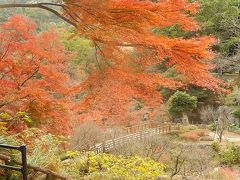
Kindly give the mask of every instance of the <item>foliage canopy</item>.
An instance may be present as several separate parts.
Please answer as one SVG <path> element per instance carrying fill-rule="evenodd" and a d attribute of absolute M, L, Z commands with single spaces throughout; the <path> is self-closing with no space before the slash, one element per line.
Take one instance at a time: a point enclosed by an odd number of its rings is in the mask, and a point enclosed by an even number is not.
<path fill-rule="evenodd" d="M 69 76 L 66 70 L 67 66 L 66 60 L 68 56 L 54 31 L 43 32 L 40 34 L 36 34 L 36 24 L 29 19 L 17 15 L 10 18 L 9 21 L 0 25 L 0 97 L 0 107 L 2 112 L 6 112 L 12 115 L 20 111 L 25 111 L 31 114 L 31 117 L 42 127 L 51 128 L 51 124 L 57 124 L 55 130 L 63 133 L 69 131 L 69 114 L 70 102 L 67 94 L 71 85 Z"/>
<path fill-rule="evenodd" d="M 37 7 L 49 10 L 71 24 L 76 28 L 75 34 L 85 39 L 90 40 L 94 50 L 94 59 L 96 63 L 86 80 L 70 91 L 73 94 L 85 92 L 84 98 L 72 108 L 77 112 L 80 121 L 88 119 L 100 121 L 104 119 L 112 120 L 114 125 L 116 123 L 126 124 L 126 118 L 129 114 L 129 106 L 133 105 L 133 100 L 140 99 L 146 107 L 157 108 L 162 101 L 162 95 L 155 89 L 160 88 L 175 89 L 184 86 L 192 85 L 219 92 L 226 92 L 222 86 L 222 82 L 213 76 L 208 72 L 213 68 L 211 61 L 213 54 L 210 47 L 215 43 L 215 39 L 210 36 L 202 36 L 196 35 L 186 38 L 170 36 L 166 33 L 158 36 L 153 32 L 153 28 L 164 29 L 174 26 L 184 32 L 197 32 L 200 28 L 194 17 L 198 10 L 199 3 L 183 0 L 166 0 L 153 2 L 149 0 L 144 1 L 132 0 L 107 0 L 103 1 L 95 0 L 64 0 L 63 3 L 51 3 L 15 4 L 8 4 L 0 5 L 0 8 L 9 7 Z M 174 80 L 157 72 L 148 72 L 149 66 L 163 63 L 169 68 L 174 67 L 176 73 L 181 75 L 178 80 Z M 62 14 L 58 12 L 54 11 L 54 7 L 62 8 Z M 119 122 L 114 122 L 117 117 Z"/>
<path fill-rule="evenodd" d="M 197 106 L 197 98 L 195 96 L 191 96 L 185 92 L 178 91 L 172 95 L 168 101 L 169 112 L 170 111 L 172 113 L 181 113 L 190 111 L 196 108 Z"/>

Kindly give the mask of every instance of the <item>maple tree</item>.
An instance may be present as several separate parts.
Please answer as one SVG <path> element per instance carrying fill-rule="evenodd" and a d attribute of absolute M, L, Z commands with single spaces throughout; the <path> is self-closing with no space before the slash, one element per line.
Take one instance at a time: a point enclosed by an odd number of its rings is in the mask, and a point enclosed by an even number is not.
<path fill-rule="evenodd" d="M 66 60 L 67 56 L 62 45 L 60 43 L 56 34 L 54 31 L 43 32 L 40 34 L 36 34 L 36 25 L 31 20 L 18 15 L 10 17 L 9 21 L 0 25 L 0 106 L 0 111 L 14 115 L 14 113 L 21 111 L 29 112 L 35 123 L 53 132 L 66 132 L 70 129 L 69 122 L 69 111 L 68 107 L 70 104 L 67 94 L 70 81 L 66 70 L 67 64 Z M 53 130 L 51 125 L 55 125 Z"/>
<path fill-rule="evenodd" d="M 88 95 L 77 106 L 81 112 L 86 112 L 87 119 L 92 118 L 100 119 L 103 117 L 119 116 L 114 118 L 118 119 L 117 124 L 121 122 L 126 123 L 126 118 L 129 111 L 128 109 L 132 99 L 140 99 L 144 101 L 144 105 L 148 107 L 159 107 L 162 101 L 161 95 L 156 90 L 157 86 L 172 88 L 182 87 L 188 84 L 192 84 L 215 91 L 225 91 L 219 87 L 220 81 L 211 76 L 209 72 L 211 68 L 210 60 L 213 55 L 210 48 L 215 41 L 213 37 L 195 37 L 191 39 L 175 38 L 170 38 L 166 36 L 157 36 L 152 33 L 153 27 L 162 28 L 176 25 L 184 31 L 194 31 L 199 28 L 193 16 L 197 11 L 198 4 L 182 0 L 176 1 L 160 1 L 156 4 L 149 1 L 124 0 L 120 1 L 107 0 L 109 1 L 65 1 L 65 13 L 68 18 L 76 24 L 78 34 L 92 40 L 97 52 L 96 59 L 99 63 L 99 68 L 95 70 L 81 86 L 80 90 L 88 90 Z M 179 73 L 183 75 L 181 83 L 163 77 L 158 73 L 148 73 L 147 69 L 150 65 L 162 63 L 166 58 L 168 67 L 175 66 L 175 70 Z"/>
<path fill-rule="evenodd" d="M 102 120 L 106 118 L 110 119 L 115 116 L 115 122 L 125 124 L 130 105 L 135 101 L 141 99 L 146 107 L 159 107 L 162 100 L 160 93 L 155 89 L 158 87 L 176 88 L 180 87 L 184 88 L 189 84 L 216 91 L 225 91 L 220 85 L 222 82 L 212 76 L 209 72 L 212 68 L 211 61 L 213 54 L 210 48 L 215 41 L 213 37 L 207 36 L 199 37 L 197 36 L 189 39 L 179 38 L 172 38 L 165 35 L 160 35 L 156 36 L 153 32 L 153 28 L 157 28 L 161 29 L 175 25 L 180 29 L 184 31 L 195 31 L 200 28 L 194 18 L 194 14 L 197 13 L 198 3 L 191 3 L 186 0 L 163 0 L 155 2 L 148 0 L 143 1 L 133 0 L 63 0 L 62 3 L 9 4 L 0 5 L 0 8 L 17 7 L 23 7 L 40 8 L 48 10 L 52 12 L 76 28 L 76 34 L 87 39 L 91 39 L 95 52 L 96 65 L 92 70 L 89 76 L 78 86 L 71 90 L 72 94 L 84 91 L 88 93 L 85 94 L 75 108 L 80 114 L 80 119 L 89 119 Z M 168 67 L 174 67 L 176 72 L 182 74 L 180 81 L 177 82 L 169 78 L 165 78 L 158 73 L 149 73 L 147 70 L 150 65 L 159 64 L 168 61 L 164 64 Z M 54 7 L 62 7 L 62 13 L 57 11 Z"/>

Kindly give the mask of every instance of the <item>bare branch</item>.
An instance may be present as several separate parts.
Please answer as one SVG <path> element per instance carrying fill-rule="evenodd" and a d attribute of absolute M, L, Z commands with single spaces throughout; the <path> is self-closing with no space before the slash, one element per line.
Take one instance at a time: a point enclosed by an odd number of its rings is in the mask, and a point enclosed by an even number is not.
<path fill-rule="evenodd" d="M 19 7 L 30 8 L 39 8 L 44 9 L 51 12 L 57 16 L 62 19 L 66 22 L 74 26 L 75 27 L 77 27 L 77 24 L 73 22 L 67 18 L 65 17 L 57 11 L 47 6 L 53 6 L 64 7 L 64 5 L 63 4 L 47 3 L 41 3 L 27 4 L 17 3 L 13 3 L 11 4 L 0 4 L 0 9 L 7 8 L 15 8 Z"/>

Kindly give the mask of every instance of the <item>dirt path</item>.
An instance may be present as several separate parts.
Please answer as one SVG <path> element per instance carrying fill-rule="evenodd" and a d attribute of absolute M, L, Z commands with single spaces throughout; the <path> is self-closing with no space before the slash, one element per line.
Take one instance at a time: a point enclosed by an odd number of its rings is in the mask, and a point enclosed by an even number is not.
<path fill-rule="evenodd" d="M 227 133 L 224 133 L 223 137 L 223 141 L 235 142 L 239 142 L 240 144 L 240 135 L 233 133 L 229 132 L 225 132 Z M 218 136 L 216 135 L 214 134 L 216 133 L 211 132 L 210 131 L 209 136 L 212 137 L 217 140 Z"/>

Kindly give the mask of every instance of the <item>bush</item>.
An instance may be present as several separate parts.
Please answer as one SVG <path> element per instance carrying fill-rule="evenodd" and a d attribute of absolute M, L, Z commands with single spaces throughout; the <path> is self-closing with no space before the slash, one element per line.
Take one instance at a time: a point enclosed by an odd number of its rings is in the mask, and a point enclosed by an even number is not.
<path fill-rule="evenodd" d="M 181 136 L 180 134 L 180 137 L 186 140 L 194 141 L 198 141 L 200 137 L 205 136 L 206 130 L 200 129 L 196 129 L 198 130 L 193 130 L 182 134 Z"/>
<path fill-rule="evenodd" d="M 220 152 L 220 161 L 222 164 L 230 166 L 235 165 L 239 163 L 240 163 L 240 148 L 234 144 L 232 144 Z"/>
<path fill-rule="evenodd" d="M 232 124 L 230 125 L 229 126 L 229 131 L 239 134 L 240 134 L 240 127 L 236 126 L 238 125 Z"/>
<path fill-rule="evenodd" d="M 233 116 L 238 119 L 237 125 L 240 127 L 240 106 L 236 108 L 233 113 Z"/>
<path fill-rule="evenodd" d="M 1 142 L 11 145 L 16 145 L 27 144 L 27 163 L 31 165 L 38 166 L 42 168 L 46 168 L 50 170 L 57 171 L 61 170 L 61 161 L 60 156 L 63 150 L 61 148 L 62 144 L 65 143 L 65 138 L 60 136 L 56 136 L 51 134 L 47 134 L 40 130 L 36 128 L 30 128 L 26 130 L 19 133 L 15 135 L 5 134 L 7 135 L 1 135 L 0 138 Z M 20 161 L 21 157 L 21 152 L 14 150 L 8 150 L 0 149 L 0 154 L 3 154 L 12 158 L 12 161 L 10 165 L 16 166 L 15 161 Z M 11 174 L 10 179 L 21 179 L 21 173 L 17 173 L 14 171 L 9 171 L 9 174 Z M 34 176 L 37 180 L 40 174 L 41 173 L 36 173 L 29 169 L 28 172 L 29 176 Z"/>
<path fill-rule="evenodd" d="M 212 150 L 214 150 L 216 152 L 220 152 L 220 146 L 219 142 L 216 142 L 216 141 L 212 143 L 211 146 Z"/>
<path fill-rule="evenodd" d="M 234 110 L 233 114 L 235 118 L 239 118 L 240 120 L 240 107 L 238 107 Z"/>
<path fill-rule="evenodd" d="M 212 123 L 207 126 L 210 131 L 216 131 L 216 124 L 214 123 Z"/>
<path fill-rule="evenodd" d="M 45 134 L 47 135 L 42 135 L 42 136 L 33 140 L 32 145 L 29 145 L 28 147 L 28 151 L 30 152 L 28 156 L 28 163 L 32 165 L 39 166 L 41 167 L 50 169 L 54 171 L 58 171 L 60 168 L 60 164 L 61 164 L 60 160 L 61 148 L 61 144 L 62 144 L 64 140 L 63 141 L 62 137 L 51 135 L 53 134 Z"/>
<path fill-rule="evenodd" d="M 181 114 L 182 120 L 183 125 L 189 125 L 189 121 L 187 113 L 191 111 L 197 107 L 197 97 L 193 96 L 191 96 L 185 92 L 177 91 L 176 93 L 171 96 L 167 103 L 168 105 L 168 109 L 169 113 L 173 115 L 174 116 L 178 116 L 178 118 Z"/>
<path fill-rule="evenodd" d="M 172 95 L 168 101 L 168 104 L 169 112 L 173 114 L 177 114 L 190 111 L 196 108 L 197 106 L 197 97 L 193 96 L 191 96 L 185 92 L 178 91 Z"/>
<path fill-rule="evenodd" d="M 75 150 L 89 150 L 89 148 L 96 144 L 100 142 L 104 139 L 104 135 L 102 129 L 99 128 L 94 122 L 90 121 L 89 121 L 81 124 L 75 128 L 72 136 L 70 141 L 71 143 L 71 147 Z"/>
<path fill-rule="evenodd" d="M 127 179 L 153 179 L 162 176 L 164 172 L 165 166 L 164 164 L 160 163 L 154 161 L 149 158 L 142 158 L 138 156 L 133 156 L 127 157 L 121 156 L 115 156 L 111 154 L 107 154 L 103 153 L 97 154 L 90 152 L 85 155 L 81 155 L 73 160 L 65 162 L 66 173 L 68 174 L 69 178 L 75 179 L 79 179 L 83 177 L 87 179 L 125 179 L 127 176 Z"/>
<path fill-rule="evenodd" d="M 240 91 L 239 87 L 236 86 L 234 87 L 232 92 L 226 96 L 224 104 L 228 106 L 235 106 L 239 104 L 239 102 L 238 98 L 240 95 Z"/>
<path fill-rule="evenodd" d="M 152 136 L 150 137 L 145 137 L 140 140 L 132 139 L 134 140 L 129 140 L 128 142 L 121 145 L 119 145 L 111 150 L 110 153 L 117 155 L 130 156 L 136 155 L 142 157 L 148 157 L 156 161 L 158 161 L 160 158 L 162 161 L 162 156 L 164 156 L 170 148 L 171 144 L 171 140 L 169 137 L 165 136 Z"/>
<path fill-rule="evenodd" d="M 208 106 L 210 105 L 206 106 L 205 106 L 200 109 L 200 118 L 202 121 L 203 122 L 208 124 L 211 123 L 215 122 L 218 118 L 219 114 L 218 115 L 217 109 L 212 106 Z"/>
<path fill-rule="evenodd" d="M 168 162 L 164 162 L 167 164 L 172 177 L 176 175 L 183 175 L 184 173 L 184 176 L 189 178 L 190 179 L 205 179 L 203 176 L 207 174 L 210 171 L 216 166 L 216 163 L 212 161 L 212 158 L 215 153 L 208 145 L 201 145 L 193 143 L 177 143 L 169 149 L 170 156 L 170 160 Z M 199 176 L 194 178 L 193 178 L 195 174 Z M 192 176 L 192 178 L 189 177 Z"/>
<path fill-rule="evenodd" d="M 195 125 L 188 125 L 186 126 L 180 126 L 180 131 L 182 132 L 186 132 L 194 130 L 197 130 L 199 128 Z"/>

